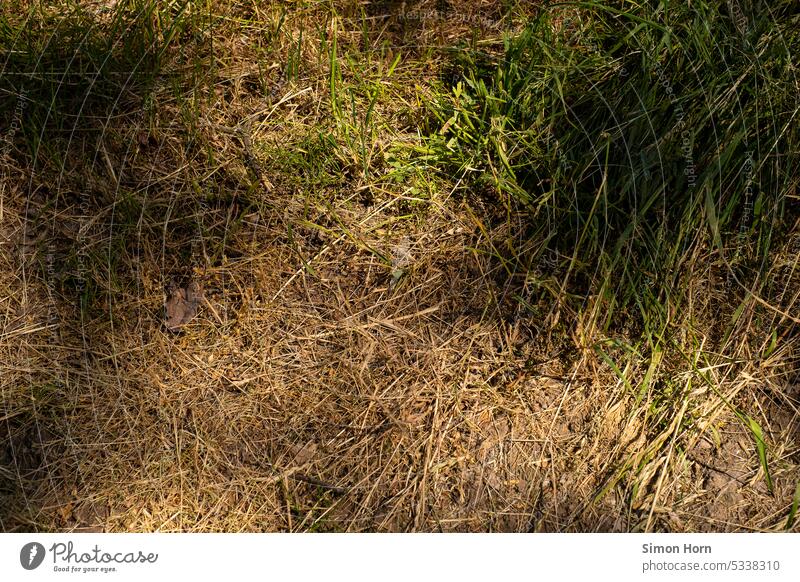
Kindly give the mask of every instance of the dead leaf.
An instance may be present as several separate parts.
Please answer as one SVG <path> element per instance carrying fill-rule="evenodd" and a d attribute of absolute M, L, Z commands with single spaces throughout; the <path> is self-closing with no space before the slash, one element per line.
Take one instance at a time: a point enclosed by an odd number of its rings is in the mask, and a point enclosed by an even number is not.
<path fill-rule="evenodd" d="M 290 464 L 297 466 L 302 466 L 311 461 L 315 456 L 317 449 L 317 444 L 312 441 L 308 441 L 304 446 L 294 445 L 290 446 L 290 454 L 294 456 Z"/>
<path fill-rule="evenodd" d="M 177 287 L 173 287 L 165 304 L 166 318 L 166 326 L 168 330 L 175 332 L 192 320 L 197 315 L 198 307 L 203 297 L 202 289 L 199 283 L 195 282 L 191 282 L 185 288 Z"/>

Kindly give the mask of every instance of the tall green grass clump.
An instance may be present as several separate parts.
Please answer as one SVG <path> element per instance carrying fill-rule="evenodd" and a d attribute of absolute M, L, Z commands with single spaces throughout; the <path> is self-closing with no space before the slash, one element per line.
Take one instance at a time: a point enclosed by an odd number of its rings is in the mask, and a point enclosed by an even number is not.
<path fill-rule="evenodd" d="M 731 2 L 588 2 L 558 5 L 542 11 L 518 37 L 507 40 L 501 56 L 463 52 L 456 61 L 461 77 L 435 109 L 439 126 L 429 145 L 441 167 L 471 183 L 485 185 L 528 213 L 531 239 L 543 241 L 533 256 L 516 257 L 527 270 L 547 256 L 557 258 L 561 292 L 573 289 L 577 298 L 599 293 L 606 306 L 601 322 L 605 329 L 621 318 L 636 317 L 653 345 L 689 299 L 688 288 L 702 254 L 708 268 L 702 277 L 734 307 L 752 295 L 763 296 L 772 255 L 793 223 L 791 213 L 798 208 L 789 195 L 798 182 L 798 82 L 795 64 L 799 46 L 798 22 L 787 1 L 760 7 Z"/>

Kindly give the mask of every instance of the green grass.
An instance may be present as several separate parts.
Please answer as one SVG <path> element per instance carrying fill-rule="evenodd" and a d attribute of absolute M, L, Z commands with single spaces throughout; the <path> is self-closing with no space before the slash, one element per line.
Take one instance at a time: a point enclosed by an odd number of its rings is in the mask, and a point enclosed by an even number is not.
<path fill-rule="evenodd" d="M 497 65 L 487 68 L 474 60 L 467 64 L 463 79 L 437 111 L 444 133 L 431 138 L 445 167 L 487 183 L 528 209 L 538 232 L 564 258 L 569 274 L 582 269 L 601 287 L 608 282 L 617 304 L 636 307 L 647 319 L 654 341 L 659 332 L 659 305 L 680 304 L 680 273 L 689 249 L 699 241 L 712 243 L 723 259 L 738 291 L 762 274 L 775 238 L 786 228 L 787 192 L 797 181 L 797 172 L 789 157 L 798 145 L 797 102 L 788 43 L 798 44 L 798 33 L 755 23 L 749 50 L 725 13 L 724 3 L 693 5 L 691 12 L 681 5 L 634 8 L 632 3 L 620 2 L 617 10 L 587 3 L 556 33 L 553 15 L 546 11 L 519 37 L 510 41 Z M 751 186 L 748 191 L 747 152 L 753 152 Z"/>
<path fill-rule="evenodd" d="M 431 107 L 435 119 L 422 162 L 464 180 L 467 189 L 489 191 L 512 211 L 523 209 L 527 217 L 527 244 L 506 249 L 505 266 L 538 282 L 538 296 L 526 298 L 526 306 L 543 299 L 550 308 L 544 324 L 557 322 L 563 308 L 574 315 L 569 325 L 598 331 L 582 337 L 620 377 L 637 401 L 647 400 L 654 436 L 667 428 L 692 391 L 677 377 L 711 364 L 741 360 L 739 336 L 750 333 L 764 342 L 799 319 L 780 304 L 781 287 L 772 280 L 798 212 L 796 195 L 800 141 L 796 71 L 791 58 L 800 47 L 797 20 L 788 1 L 747 12 L 746 28 L 732 18 L 725 2 L 616 2 L 563 3 L 541 11 L 521 35 L 508 38 L 501 52 L 465 51 L 455 59 L 455 82 Z M 766 444 L 757 421 L 740 414 L 753 433 L 767 485 L 772 489 Z M 647 370 L 640 381 L 631 380 L 631 354 Z M 604 344 L 626 345 L 627 355 Z M 755 319 L 741 316 L 758 307 Z"/>

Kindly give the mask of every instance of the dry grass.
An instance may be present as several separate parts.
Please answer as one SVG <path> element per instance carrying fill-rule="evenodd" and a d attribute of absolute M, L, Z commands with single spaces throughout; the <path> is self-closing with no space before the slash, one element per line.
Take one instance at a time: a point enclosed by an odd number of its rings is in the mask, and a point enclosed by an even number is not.
<path fill-rule="evenodd" d="M 449 47 L 477 28 L 490 51 L 521 11 L 500 21 L 502 2 L 454 2 L 450 18 L 409 20 L 378 18 L 401 3 L 370 3 L 361 26 L 355 2 L 343 5 L 334 19 L 327 3 L 290 2 L 278 35 L 279 5 L 228 1 L 213 31 L 214 68 L 195 68 L 209 58 L 210 35 L 168 52 L 170 74 L 158 76 L 145 113 L 139 96 L 120 89 L 122 102 L 112 115 L 97 120 L 87 113 L 73 142 L 51 129 L 62 156 L 46 154 L 32 167 L 22 141 L 2 162 L 0 288 L 3 310 L 0 350 L 0 490 L 0 528 L 6 531 L 711 531 L 784 529 L 798 479 L 797 326 L 787 325 L 776 350 L 764 360 L 753 304 L 739 322 L 737 360 L 685 363 L 672 358 L 651 364 L 689 390 L 678 410 L 658 408 L 646 386 L 649 363 L 609 348 L 626 367 L 624 377 L 646 384 L 642 400 L 589 345 L 603 334 L 592 325 L 593 297 L 579 314 L 564 306 L 560 326 L 529 316 L 513 296 L 526 288 L 525 277 L 506 271 L 502 257 L 526 250 L 524 218 L 461 191 L 456 181 L 390 163 L 420 141 L 418 131 Z M 208 303 L 178 335 L 164 328 L 166 287 L 191 280 L 202 283 Z M 330 61 L 320 44 L 319 30 L 338 36 L 342 108 L 365 112 L 372 91 L 379 91 L 370 126 L 331 114 Z M 752 436 L 724 404 L 725 399 L 756 416 L 767 434 L 774 492 L 767 491 Z M 798 232 L 785 248 L 786 310 L 796 305 Z M 693 321 L 695 336 L 718 334 L 711 306 L 705 321 Z M 247 135 L 226 131 L 250 116 Z M 698 278 L 697 302 L 710 301 Z M 292 57 L 302 66 L 286 75 Z M 420 12 L 436 3 L 418 2 Z"/>

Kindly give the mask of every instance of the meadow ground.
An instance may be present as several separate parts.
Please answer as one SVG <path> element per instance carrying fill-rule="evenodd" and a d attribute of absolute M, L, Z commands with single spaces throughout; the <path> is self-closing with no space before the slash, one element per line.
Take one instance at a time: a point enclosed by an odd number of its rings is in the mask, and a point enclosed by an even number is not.
<path fill-rule="evenodd" d="M 494 0 L 415 1 L 60 1 L 3 3 L 0 9 L 0 169 L 0 531 L 795 531 L 800 491 L 800 267 L 798 20 L 785 1 L 767 11 L 745 2 L 651 3 L 612 2 L 553 5 Z"/>

